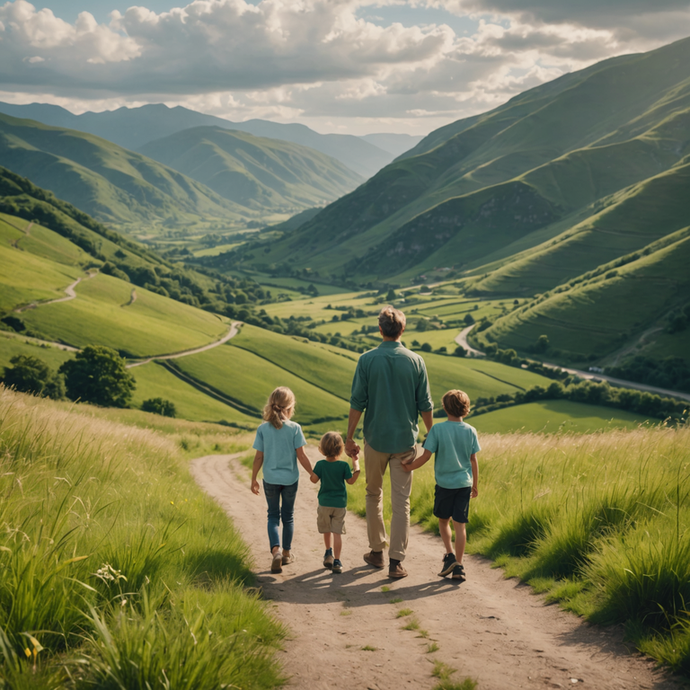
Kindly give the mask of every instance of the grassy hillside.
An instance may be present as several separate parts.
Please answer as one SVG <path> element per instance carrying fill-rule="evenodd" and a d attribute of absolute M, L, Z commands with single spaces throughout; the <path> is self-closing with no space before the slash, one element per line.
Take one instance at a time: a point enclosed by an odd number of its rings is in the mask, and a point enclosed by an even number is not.
<path fill-rule="evenodd" d="M 191 479 L 182 447 L 190 445 L 188 434 L 208 452 L 214 444 L 228 452 L 243 450 L 248 446 L 221 428 L 194 424 L 172 432 L 146 430 L 93 417 L 86 406 L 57 404 L 0 389 L 1 445 L 4 471 L 0 481 L 3 498 L 1 514 L 8 531 L 2 537 L 0 556 L 3 584 L 0 599 L 1 643 L 0 682 L 7 687 L 49 690 L 85 687 L 148 687 L 163 686 L 209 690 L 225 686 L 259 689 L 273 687 L 282 680 L 273 655 L 285 633 L 258 598 L 247 589 L 253 582 L 247 550 L 221 510 Z M 22 491 L 15 491 L 18 471 L 22 477 Z"/>
<path fill-rule="evenodd" d="M 278 242 L 250 248 L 257 267 L 286 264 L 317 271 L 323 276 L 369 281 L 375 279 L 403 283 L 442 266 L 464 271 L 507 260 L 517 253 L 535 251 L 528 274 L 535 277 L 516 281 L 526 296 L 542 291 L 684 226 L 682 202 L 687 184 L 684 170 L 690 136 L 690 38 L 649 53 L 614 58 L 526 92 L 493 111 L 442 128 L 349 195 L 342 198 Z M 551 261 L 552 256 L 543 253 L 545 243 L 556 242 L 566 251 L 571 234 L 577 237 L 576 261 Z M 600 223 L 614 225 L 615 236 L 581 232 L 584 226 Z M 505 295 L 507 285 L 485 285 Z M 661 221 L 650 229 L 650 219 L 658 215 Z M 243 256 L 241 249 L 234 252 L 235 259 Z"/>
<path fill-rule="evenodd" d="M 292 211 L 328 202 L 350 191 L 363 179 L 336 160 L 307 147 L 278 140 L 258 137 L 242 132 L 212 127 L 196 127 L 151 142 L 139 149 L 141 153 L 202 183 L 223 197 L 244 207 L 260 210 Z"/>
<path fill-rule="evenodd" d="M 90 134 L 44 125 L 38 122 L 0 115 L 0 157 L 4 166 L 44 188 L 99 220 L 113 222 L 135 222 L 198 217 L 207 215 L 232 219 L 246 212 L 199 183 L 164 165 Z"/>

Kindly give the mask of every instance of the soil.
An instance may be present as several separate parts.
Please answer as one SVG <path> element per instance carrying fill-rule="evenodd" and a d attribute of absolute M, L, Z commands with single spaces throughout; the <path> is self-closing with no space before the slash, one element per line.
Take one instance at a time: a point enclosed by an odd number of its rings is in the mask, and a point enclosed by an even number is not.
<path fill-rule="evenodd" d="M 302 474 L 295 509 L 294 563 L 283 567 L 282 574 L 271 574 L 264 498 L 250 493 L 250 471 L 239 462 L 237 454 L 201 457 L 192 462 L 191 471 L 200 486 L 222 506 L 248 544 L 256 566 L 257 583 L 291 633 L 280 656 L 290 688 L 366 690 L 392 690 L 402 688 L 435 688 L 440 681 L 432 675 L 437 661 L 455 670 L 450 680 L 459 684 L 466 676 L 478 681 L 478 690 L 509 690 L 515 688 L 547 688 L 586 687 L 601 690 L 678 690 L 688 685 L 655 667 L 654 662 L 626 648 L 620 628 L 599 628 L 546 602 L 516 579 L 508 579 L 485 558 L 465 556 L 467 582 L 460 584 L 437 576 L 444 551 L 440 538 L 412 526 L 408 555 L 404 563 L 410 577 L 394 581 L 387 578 L 387 570 L 374 570 L 361 560 L 368 548 L 365 520 L 348 512 L 342 558 L 345 572 L 336 575 L 322 567 L 323 541 L 316 528 L 316 487 Z M 308 448 L 313 463 L 319 457 L 315 448 Z M 402 629 L 411 622 L 419 624 L 417 629 Z M 413 613 L 397 617 L 406 608 Z"/>

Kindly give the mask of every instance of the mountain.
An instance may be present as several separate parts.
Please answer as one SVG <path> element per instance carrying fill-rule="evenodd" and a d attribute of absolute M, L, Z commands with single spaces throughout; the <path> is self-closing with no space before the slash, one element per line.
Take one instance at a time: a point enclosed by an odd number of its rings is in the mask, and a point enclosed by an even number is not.
<path fill-rule="evenodd" d="M 287 211 L 323 204 L 347 193 L 363 181 L 361 177 L 334 159 L 307 147 L 275 139 L 258 137 L 242 132 L 212 127 L 196 127 L 182 131 L 144 145 L 139 152 L 204 184 L 226 199 L 249 208 L 260 210 L 268 208 Z"/>
<path fill-rule="evenodd" d="M 257 119 L 236 123 L 217 117 L 203 114 L 179 106 L 171 108 L 162 104 L 151 104 L 136 108 L 125 108 L 97 113 L 89 112 L 77 115 L 57 106 L 36 103 L 24 105 L 0 103 L 0 112 L 19 118 L 33 119 L 52 126 L 65 127 L 93 134 L 113 142 L 127 149 L 136 150 L 148 143 L 186 129 L 203 126 L 211 126 L 247 132 L 256 136 L 278 139 L 307 146 L 334 158 L 364 178 L 370 177 L 390 162 L 405 149 L 414 145 L 418 139 L 404 135 L 369 135 L 361 138 L 349 135 L 329 134 L 320 134 L 301 124 L 283 124 Z"/>
<path fill-rule="evenodd" d="M 181 221 L 189 217 L 210 216 L 239 219 L 247 214 L 247 210 L 223 198 L 208 188 L 168 167 L 95 136 L 67 129 L 47 126 L 38 122 L 0 115 L 0 161 L 8 168 L 93 216 L 99 221 L 116 222 L 135 222 L 160 220 Z"/>
<path fill-rule="evenodd" d="M 490 112 L 453 123 L 433 133 L 350 194 L 328 206 L 294 233 L 271 245 L 259 260 L 263 263 L 293 262 L 300 267 L 330 266 L 330 275 L 406 282 L 439 266 L 464 271 L 506 264 L 505 273 L 515 278 L 483 284 L 483 290 L 500 294 L 518 287 L 524 296 L 542 291 L 627 253 L 640 249 L 660 236 L 688 224 L 687 205 L 668 204 L 668 196 L 683 195 L 684 169 L 690 149 L 690 38 L 649 53 L 611 59 L 526 92 Z M 627 232 L 627 222 L 645 226 L 645 231 Z M 517 256 L 523 261 L 519 276 L 513 262 Z M 608 226 L 605 234 L 591 229 L 601 224 Z"/>

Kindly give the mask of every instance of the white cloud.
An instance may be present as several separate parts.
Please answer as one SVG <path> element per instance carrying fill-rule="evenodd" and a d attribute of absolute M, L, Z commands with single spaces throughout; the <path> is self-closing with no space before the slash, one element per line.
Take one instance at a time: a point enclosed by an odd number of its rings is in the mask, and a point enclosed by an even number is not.
<path fill-rule="evenodd" d="M 523 90 L 611 56 L 655 47 L 690 32 L 690 0 L 625 0 L 617 3 L 598 0 L 289 0 L 193 0 L 189 5 L 158 14 L 142 6 L 111 14 L 109 24 L 100 24 L 86 11 L 71 24 L 22 0 L 11 0 L 0 7 L 0 86 L 13 102 L 50 101 L 78 112 L 164 101 L 240 121 L 254 117 L 307 123 L 322 131 L 324 126 L 360 128 L 423 133 L 446 122 L 496 106 Z M 434 21 L 389 20 L 398 10 L 414 11 L 416 19 L 434 7 Z M 469 33 L 463 34 L 449 13 L 474 17 Z"/>

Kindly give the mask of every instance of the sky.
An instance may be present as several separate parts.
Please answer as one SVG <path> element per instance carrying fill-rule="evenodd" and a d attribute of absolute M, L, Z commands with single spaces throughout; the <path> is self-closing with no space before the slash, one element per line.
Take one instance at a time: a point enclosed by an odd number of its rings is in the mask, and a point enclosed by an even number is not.
<path fill-rule="evenodd" d="M 142 6 L 123 0 L 0 1 L 0 101 L 15 103 L 54 103 L 77 113 L 161 103 L 183 106 L 238 122 L 253 118 L 302 123 L 318 131 L 357 134 L 391 132 L 423 135 L 450 122 L 494 108 L 522 91 L 609 57 L 648 50 L 690 36 L 690 0 L 349 0 L 141 0 Z"/>

